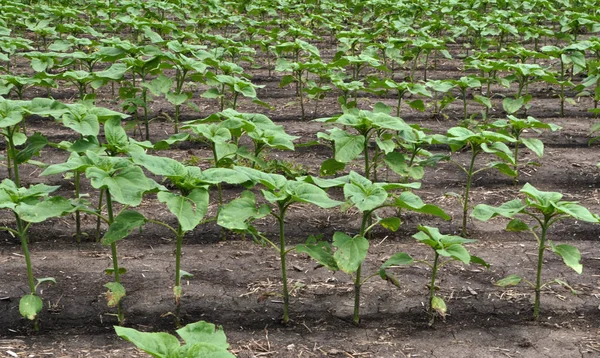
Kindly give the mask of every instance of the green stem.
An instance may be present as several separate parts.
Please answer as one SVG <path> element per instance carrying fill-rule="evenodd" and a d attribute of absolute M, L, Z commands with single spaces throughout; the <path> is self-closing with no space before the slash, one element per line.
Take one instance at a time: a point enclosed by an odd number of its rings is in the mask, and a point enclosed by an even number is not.
<path fill-rule="evenodd" d="M 100 239 L 100 234 L 101 218 L 102 204 L 103 200 L 104 190 L 101 188 L 100 190 L 98 204 L 98 208 L 97 210 L 98 214 L 96 226 L 96 241 L 98 242 Z"/>
<path fill-rule="evenodd" d="M 549 226 L 550 217 L 544 217 L 544 221 L 541 227 L 541 235 L 539 243 L 538 252 L 538 257 L 536 277 L 535 292 L 534 312 L 533 315 L 534 320 L 538 320 L 539 316 L 540 301 L 541 287 L 541 276 L 543 264 L 543 258 L 545 249 L 546 237 L 547 230 Z"/>
<path fill-rule="evenodd" d="M 78 209 L 75 213 L 76 225 L 76 242 L 79 244 L 81 241 L 81 223 L 80 212 Z M 76 199 L 79 199 L 80 195 L 80 182 L 81 172 L 77 170 L 76 170 L 74 174 L 75 174 L 74 180 L 75 190 L 75 195 Z"/>
<path fill-rule="evenodd" d="M 353 323 L 355 325 L 360 325 L 360 295 L 362 283 L 361 280 L 362 264 L 360 264 L 357 269 L 356 274 L 354 285 L 354 291 L 355 298 L 354 302 Z M 372 211 L 368 211 L 363 213 L 362 224 L 361 222 L 360 236 L 365 237 L 367 229 L 371 216 Z"/>
<path fill-rule="evenodd" d="M 145 133 L 145 140 L 149 140 L 150 136 L 149 135 L 149 124 L 148 111 L 147 94 L 147 90 L 144 86 L 144 88 L 142 91 L 143 109 L 144 113 Z"/>
<path fill-rule="evenodd" d="M 428 311 L 429 325 L 433 325 L 435 318 L 435 316 L 433 310 L 433 299 L 435 296 L 435 283 L 438 269 L 438 265 L 439 255 L 436 250 L 435 252 L 434 263 L 433 262 L 432 271 L 432 275 L 430 284 L 429 301 Z"/>
<path fill-rule="evenodd" d="M 180 301 L 182 292 L 181 285 L 181 277 L 180 273 L 181 269 L 181 252 L 184 233 L 179 223 L 177 230 L 176 252 L 175 265 L 175 285 L 174 289 L 176 308 L 175 312 L 175 316 L 176 326 L 179 327 L 180 325 Z"/>
<path fill-rule="evenodd" d="M 471 143 L 472 156 L 467 174 L 467 180 L 464 194 L 463 199 L 464 200 L 463 205 L 463 211 L 462 224 L 461 235 L 466 237 L 467 233 L 466 226 L 467 228 L 467 215 L 469 204 L 468 206 L 469 195 L 471 187 L 473 175 L 473 171 L 476 157 L 478 154 L 478 152 Z"/>
<path fill-rule="evenodd" d="M 120 274 L 119 269 L 117 249 L 116 242 L 111 242 L 111 254 L 113 263 L 113 267 L 115 282 L 120 284 Z M 110 192 L 108 188 L 105 189 L 109 225 L 113 223 L 114 219 L 112 204 L 112 200 Z M 122 302 L 120 299 L 117 305 L 117 317 L 119 321 L 119 325 L 122 325 L 124 321 L 124 315 L 122 309 Z"/>
<path fill-rule="evenodd" d="M 14 181 L 17 187 L 21 187 L 18 163 L 15 162 L 17 154 L 13 136 L 18 126 L 14 126 L 8 129 L 9 134 L 8 137 L 8 147 L 9 151 L 8 156 L 12 159 L 13 169 Z"/>
<path fill-rule="evenodd" d="M 279 215 L 275 217 L 277 217 L 279 224 L 279 228 L 280 244 L 279 248 L 280 252 L 281 270 L 283 286 L 283 298 L 284 302 L 283 323 L 286 324 L 289 322 L 289 295 L 287 278 L 286 257 L 287 253 L 286 249 L 285 236 L 285 224 L 284 219 L 287 206 L 285 203 L 278 203 L 279 211 Z"/>

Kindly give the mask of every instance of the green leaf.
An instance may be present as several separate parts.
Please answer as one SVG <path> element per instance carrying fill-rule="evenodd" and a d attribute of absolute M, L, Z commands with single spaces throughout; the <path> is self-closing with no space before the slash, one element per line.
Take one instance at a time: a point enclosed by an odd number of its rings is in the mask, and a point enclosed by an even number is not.
<path fill-rule="evenodd" d="M 437 216 L 445 220 L 450 220 L 451 217 L 442 209 L 437 206 L 430 204 L 426 204 L 422 201 L 420 197 L 411 192 L 405 191 L 396 199 L 395 203 L 397 207 L 408 209 L 417 212 Z"/>
<path fill-rule="evenodd" d="M 544 145 L 542 141 L 536 138 L 525 138 L 521 140 L 523 144 L 532 151 L 539 157 L 543 157 L 544 147 Z"/>
<path fill-rule="evenodd" d="M 39 154 L 39 151 L 43 148 L 48 144 L 47 138 L 40 133 L 36 132 L 32 136 L 28 137 L 26 142 L 27 146 L 18 152 L 15 159 L 17 164 L 21 164 L 26 162 L 30 159 L 35 155 Z"/>
<path fill-rule="evenodd" d="M 333 237 L 333 246 L 337 248 L 336 252 L 334 253 L 334 257 L 339 268 L 343 271 L 349 274 L 355 272 L 365 259 L 367 255 L 369 244 L 368 240 L 362 236 L 358 236 L 351 237 L 344 233 L 340 232 L 336 232 Z"/>
<path fill-rule="evenodd" d="M 218 225 L 231 230 L 248 230 L 248 221 L 263 217 L 269 213 L 256 208 L 256 200 L 255 196 L 252 192 L 244 191 L 241 198 L 235 199 L 223 206 L 219 212 L 217 223 Z"/>
<path fill-rule="evenodd" d="M 122 284 L 115 282 L 110 282 L 104 285 L 108 290 L 106 294 L 107 303 L 108 307 L 116 307 L 122 298 L 126 296 L 126 292 L 124 287 Z"/>
<path fill-rule="evenodd" d="M 400 218 L 396 217 L 388 217 L 390 218 L 385 218 L 379 221 L 379 224 L 383 227 L 394 232 L 398 230 L 401 224 L 401 222 Z"/>
<path fill-rule="evenodd" d="M 338 172 L 344 169 L 346 165 L 346 164 L 338 161 L 332 158 L 330 158 L 322 162 L 320 169 L 320 175 L 325 176 L 335 175 Z"/>
<path fill-rule="evenodd" d="M 516 285 L 520 283 L 522 279 L 520 276 L 513 274 L 510 275 L 502 279 L 495 282 L 495 286 L 496 285 L 500 287 L 512 286 Z"/>
<path fill-rule="evenodd" d="M 487 221 L 492 218 L 498 216 L 498 215 L 506 217 L 511 218 L 515 215 L 521 212 L 527 207 L 522 201 L 518 199 L 514 199 L 510 201 L 505 203 L 498 207 L 490 206 L 486 204 L 480 204 L 475 207 L 471 215 L 473 217 L 479 220 L 483 221 Z"/>
<path fill-rule="evenodd" d="M 421 112 L 424 112 L 426 108 L 425 109 L 425 104 L 423 100 L 417 99 L 418 100 L 408 101 L 407 102 L 411 108 L 417 110 Z"/>
<path fill-rule="evenodd" d="M 293 202 L 302 202 L 309 203 L 324 208 L 331 208 L 342 204 L 342 202 L 336 200 L 330 199 L 325 191 L 315 185 L 303 182 L 289 181 L 286 186 L 286 192 L 292 196 Z"/>
<path fill-rule="evenodd" d="M 193 190 L 186 196 L 169 192 L 160 192 L 156 195 L 159 201 L 166 204 L 170 212 L 175 215 L 180 225 L 183 232 L 191 231 L 201 222 L 208 209 L 209 199 L 209 195 L 206 189 L 197 188 Z"/>
<path fill-rule="evenodd" d="M 437 312 L 441 317 L 445 317 L 447 312 L 447 308 L 445 303 L 443 299 L 437 296 L 433 296 L 431 302 L 431 308 Z"/>
<path fill-rule="evenodd" d="M 563 244 L 554 246 L 552 243 L 551 247 L 553 252 L 554 252 L 562 258 L 565 264 L 579 274 L 581 274 L 583 267 L 581 263 L 580 264 L 581 259 L 581 255 L 579 251 L 576 247 L 569 245 Z"/>
<path fill-rule="evenodd" d="M 169 358 L 180 346 L 179 340 L 174 336 L 167 333 L 156 333 L 140 332 L 135 329 L 117 326 L 113 326 L 118 336 L 136 345 L 138 348 L 154 357 L 163 358 Z"/>
<path fill-rule="evenodd" d="M 581 220 L 588 222 L 594 223 L 598 223 L 598 216 L 592 213 L 586 208 L 582 206 L 575 203 L 569 202 L 559 202 L 553 205 L 557 210 L 570 216 L 576 219 Z"/>
<path fill-rule="evenodd" d="M 148 220 L 139 212 L 132 210 L 125 210 L 115 217 L 113 223 L 109 227 L 102 239 L 102 245 L 109 245 L 126 237 L 134 230 L 144 225 Z"/>
<path fill-rule="evenodd" d="M 381 185 L 374 184 L 366 178 L 354 172 L 349 173 L 350 183 L 344 185 L 344 195 L 362 212 L 372 210 L 384 203 L 388 196 L 388 194 L 385 189 L 383 189 Z"/>
<path fill-rule="evenodd" d="M 176 331 L 179 336 L 185 341 L 186 345 L 193 345 L 197 343 L 209 343 L 222 350 L 227 350 L 229 347 L 225 333 L 219 326 L 218 328 L 213 324 L 202 321 L 198 321 L 200 322 L 191 323 Z"/>
<path fill-rule="evenodd" d="M 487 108 L 490 109 L 492 108 L 492 104 L 490 98 L 484 96 L 478 95 L 474 95 L 474 100 L 479 103 L 483 105 Z"/>
<path fill-rule="evenodd" d="M 19 311 L 22 316 L 30 320 L 34 320 L 39 312 L 43 309 L 43 303 L 41 298 L 33 294 L 29 294 L 22 297 L 19 304 Z"/>
<path fill-rule="evenodd" d="M 14 210 L 22 220 L 32 223 L 38 223 L 47 220 L 48 218 L 61 216 L 67 213 L 74 211 L 76 207 L 72 205 L 70 201 L 62 197 L 57 196 L 41 201 L 32 201 L 33 204 L 29 204 L 25 202 L 18 203 Z"/>
<path fill-rule="evenodd" d="M 516 99 L 508 98 L 509 97 L 505 98 L 504 99 L 502 103 L 503 107 L 503 108 L 508 114 L 512 114 L 516 112 L 525 104 L 523 96 Z"/>
<path fill-rule="evenodd" d="M 529 230 L 529 226 L 524 222 L 518 219 L 512 219 L 507 225 L 506 230 L 512 232 L 516 232 L 525 231 Z"/>
<path fill-rule="evenodd" d="M 328 269 L 332 271 L 338 271 L 340 270 L 334 257 L 333 252 L 329 243 L 325 241 L 317 241 L 314 237 L 310 237 L 305 244 L 300 244 L 296 246 L 296 251 L 300 253 L 306 253 L 312 258 L 320 264 L 324 266 Z"/>
<path fill-rule="evenodd" d="M 390 257 L 389 259 L 385 261 L 379 269 L 379 274 L 382 279 L 386 279 L 387 273 L 384 271 L 388 268 L 392 266 L 405 265 L 410 265 L 414 262 L 413 258 L 409 255 L 403 252 L 398 252 Z"/>
<path fill-rule="evenodd" d="M 461 245 L 457 244 L 447 247 L 445 250 L 450 256 L 468 265 L 471 261 L 471 257 L 466 248 Z"/>
<path fill-rule="evenodd" d="M 104 130 L 107 143 L 113 146 L 118 147 L 124 147 L 128 145 L 128 138 L 127 134 L 125 130 L 121 125 L 120 119 L 116 118 L 111 118 L 105 122 L 104 126 Z"/>
<path fill-rule="evenodd" d="M 345 134 L 347 135 L 337 136 L 334 138 L 335 154 L 334 159 L 340 162 L 344 163 L 348 163 L 355 159 L 364 151 L 365 141 L 364 136 L 360 135 L 355 135 Z"/>

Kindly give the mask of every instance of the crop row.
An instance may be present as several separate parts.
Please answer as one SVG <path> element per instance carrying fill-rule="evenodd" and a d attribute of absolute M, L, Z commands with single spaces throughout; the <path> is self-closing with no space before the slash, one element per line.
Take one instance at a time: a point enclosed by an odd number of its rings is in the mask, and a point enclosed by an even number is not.
<path fill-rule="evenodd" d="M 20 300 L 20 313 L 37 324 L 43 304 L 37 287 L 54 279 L 34 277 L 28 245 L 30 225 L 65 215 L 73 215 L 77 241 L 82 237 L 81 214 L 97 216 L 97 228 L 107 225 L 100 241 L 110 249 L 112 260 L 106 297 L 120 324 L 126 315 L 121 305 L 126 293 L 120 277 L 127 272 L 119 263 L 116 243 L 149 223 L 166 227 L 176 240 L 174 293 L 176 325 L 180 324 L 181 279 L 189 274 L 180 267 L 183 236 L 213 220 L 224 230 L 242 233 L 278 251 L 283 287 L 283 322 L 290 320 L 286 256 L 292 251 L 305 253 L 330 270 L 347 272 L 354 280 L 354 324 L 360 324 L 360 287 L 375 276 L 399 286 L 394 270 L 398 265 L 427 264 L 432 270 L 427 314 L 431 325 L 447 311 L 446 304 L 434 289 L 439 268 L 452 261 L 488 266 L 484 260 L 468 253 L 468 216 L 485 221 L 497 216 L 509 217 L 508 231 L 529 231 L 538 241 L 536 276 L 527 278 L 511 275 L 495 283 L 501 287 L 527 282 L 535 291 L 534 319 L 540 315 L 540 291 L 548 284 L 570 285 L 563 280 L 542 281 L 543 258 L 547 249 L 561 257 L 566 265 L 581 274 L 581 253 L 573 246 L 553 243 L 547 232 L 558 221 L 571 218 L 596 223 L 600 218 L 575 202 L 562 201 L 562 193 L 540 191 L 528 183 L 520 190 L 525 200 L 513 199 L 497 207 L 480 204 L 473 208 L 470 192 L 473 179 L 484 170 L 497 170 L 518 182 L 523 147 L 542 158 L 545 146 L 536 134 L 561 128 L 531 117 L 532 88 L 541 83 L 554 87 L 560 116 L 574 97 L 591 97 L 590 112 L 598 114 L 600 39 L 589 34 L 599 31 L 596 10 L 586 3 L 542 1 L 518 2 L 422 2 L 368 1 L 357 3 L 332 1 L 274 2 L 119 1 L 25 5 L 3 0 L 0 21 L 0 72 L 0 134 L 4 139 L 7 178 L 0 183 L 0 208 L 14 213 L 14 220 L 0 228 L 19 238 L 25 257 L 29 293 Z M 465 174 L 464 191 L 458 195 L 462 208 L 461 236 L 442 234 L 438 228 L 421 224 L 413 238 L 432 249 L 433 260 L 414 258 L 401 251 L 393 255 L 374 273 L 362 272 L 375 226 L 396 232 L 401 224 L 398 212 L 411 211 L 451 219 L 442 208 L 423 202 L 417 193 L 426 168 L 449 162 Z M 316 107 L 331 94 L 338 96 L 340 112 L 317 120 L 329 129 L 316 134 L 319 142 L 332 148 L 332 155 L 321 164 L 319 175 L 275 174 L 267 159 L 269 150 L 294 150 L 296 139 L 268 117 L 271 105 L 258 98 L 263 86 L 252 81 L 252 73 L 269 79 L 274 75 L 281 87 L 294 85 L 300 118 L 306 119 L 309 100 Z M 312 238 L 292 248 L 286 242 L 286 215 L 298 202 L 329 210 L 336 207 L 361 212 L 360 233 L 336 232 L 332 238 Z M 461 101 L 461 124 L 438 135 L 401 119 L 403 100 L 412 108 L 439 118 L 457 98 Z M 160 151 L 189 141 L 205 143 L 211 154 L 207 170 L 163 156 Z M 20 172 L 23 164 L 41 166 L 43 176 L 62 174 L 73 181 L 75 191 L 69 197 L 53 195 L 60 187 L 22 182 Z M 172 104 L 173 134 L 165 140 L 151 142 L 152 97 Z M 40 116 L 72 130 L 74 140 L 52 143 L 41 133 L 28 134 L 25 122 L 29 116 Z M 175 225 L 134 210 L 152 195 L 176 218 Z M 213 101 L 215 110 L 197 119 L 180 123 L 181 113 L 188 108 L 200 112 L 198 98 Z M 49 165 L 36 156 L 48 145 L 70 153 L 66 161 Z M 267 237 L 253 223 L 267 216 L 275 217 L 279 229 L 276 237 Z M 458 68 L 460 75 L 435 79 L 428 78 L 444 61 Z M 224 184 L 245 188 L 239 196 L 227 202 L 221 193 Z M 146 128 L 142 140 L 127 134 L 126 126 L 139 121 Z M 76 88 L 76 103 L 58 102 L 49 97 Z M 368 109 L 361 101 L 366 95 L 395 100 L 387 104 L 378 102 Z M 264 106 L 263 114 L 240 110 L 242 100 Z M 118 96 L 119 111 L 98 107 L 98 103 Z M 467 165 L 455 159 L 459 151 L 471 155 Z M 206 217 L 211 201 L 218 207 L 214 217 Z M 82 181 L 88 182 L 95 192 L 81 193 Z M 436 154 L 428 150 L 435 145 L 449 150 Z M 502 106 L 502 117 L 495 117 L 493 109 Z M 48 99 L 39 97 L 39 88 L 45 88 Z M 348 164 L 358 165 L 357 171 L 349 171 Z"/>

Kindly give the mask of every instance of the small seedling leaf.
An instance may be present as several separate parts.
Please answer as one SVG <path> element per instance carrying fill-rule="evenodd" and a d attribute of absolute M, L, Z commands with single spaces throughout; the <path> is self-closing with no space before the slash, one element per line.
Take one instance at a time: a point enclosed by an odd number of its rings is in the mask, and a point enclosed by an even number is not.
<path fill-rule="evenodd" d="M 34 320 L 39 312 L 43 309 L 43 303 L 40 297 L 33 294 L 29 294 L 22 297 L 19 304 L 19 311 L 22 316 L 30 320 Z"/>
<path fill-rule="evenodd" d="M 437 296 L 433 296 L 431 302 L 431 308 L 434 310 L 443 318 L 445 317 L 447 312 L 447 308 L 445 303 L 443 299 Z"/>
<path fill-rule="evenodd" d="M 496 281 L 495 285 L 499 286 L 500 287 L 512 286 L 516 285 L 520 283 L 522 279 L 520 276 L 513 274 L 510 275 L 500 280 Z"/>
<path fill-rule="evenodd" d="M 113 307 L 117 306 L 121 299 L 126 296 L 126 292 L 124 286 L 119 283 L 115 282 L 110 282 L 104 285 L 108 290 L 106 294 L 107 303 L 108 307 Z"/>

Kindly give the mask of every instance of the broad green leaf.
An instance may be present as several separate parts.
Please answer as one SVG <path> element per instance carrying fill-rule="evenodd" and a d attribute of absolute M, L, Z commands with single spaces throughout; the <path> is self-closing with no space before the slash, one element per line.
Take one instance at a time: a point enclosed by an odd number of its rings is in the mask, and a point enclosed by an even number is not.
<path fill-rule="evenodd" d="M 112 224 L 109 227 L 102 239 L 102 245 L 109 245 L 122 239 L 127 237 L 132 231 L 141 227 L 147 222 L 147 219 L 139 212 L 132 210 L 125 210 L 115 217 Z"/>
<path fill-rule="evenodd" d="M 544 147 L 544 145 L 542 141 L 536 138 L 525 138 L 521 140 L 523 144 L 532 151 L 539 157 L 543 157 Z"/>
<path fill-rule="evenodd" d="M 355 272 L 365 259 L 367 255 L 369 244 L 368 240 L 362 236 L 358 236 L 351 237 L 344 233 L 340 232 L 336 232 L 333 237 L 333 246 L 337 248 L 336 252 L 334 253 L 334 257 L 339 268 L 343 271 L 349 274 Z"/>
<path fill-rule="evenodd" d="M 26 143 L 27 143 L 26 147 L 20 150 L 17 154 L 15 159 L 17 164 L 21 164 L 26 162 L 30 159 L 35 155 L 39 154 L 39 151 L 47 145 L 48 141 L 46 137 L 40 133 L 37 132 L 32 135 L 28 137 Z"/>
<path fill-rule="evenodd" d="M 486 204 L 480 204 L 475 207 L 471 215 L 473 217 L 479 220 L 483 221 L 487 221 L 492 218 L 498 216 L 498 215 L 506 217 L 511 218 L 515 215 L 523 211 L 527 206 L 520 199 L 514 199 L 505 203 L 498 207 L 490 206 Z"/>
<path fill-rule="evenodd" d="M 159 192 L 157 195 L 159 201 L 166 204 L 170 212 L 175 215 L 183 231 L 186 232 L 193 230 L 201 221 L 208 210 L 209 198 L 208 192 L 204 189 L 197 188 L 191 191 L 188 195 L 184 196 L 169 192 Z"/>
<path fill-rule="evenodd" d="M 559 202 L 553 205 L 557 210 L 570 216 L 576 219 L 585 221 L 593 223 L 598 223 L 599 219 L 597 215 L 593 214 L 586 208 L 578 204 L 570 202 Z"/>
<path fill-rule="evenodd" d="M 204 182 L 212 184 L 217 184 L 223 182 L 230 184 L 241 184 L 251 180 L 247 175 L 237 170 L 228 168 L 210 168 L 203 171 L 201 175 L 200 179 Z"/>
<path fill-rule="evenodd" d="M 338 161 L 332 158 L 329 158 L 322 163 L 320 169 L 320 175 L 325 176 L 335 175 L 336 173 L 345 168 L 346 164 Z"/>
<path fill-rule="evenodd" d="M 422 201 L 420 197 L 409 191 L 405 191 L 397 198 L 395 202 L 396 206 L 407 209 L 417 212 L 437 216 L 445 220 L 450 220 L 451 217 L 442 209 L 437 206 L 430 204 L 426 204 Z"/>
<path fill-rule="evenodd" d="M 175 336 L 165 333 L 160 332 L 158 333 L 140 332 L 135 329 L 117 326 L 113 326 L 118 336 L 136 345 L 138 348 L 154 357 L 161 358 L 169 358 L 180 346 L 180 342 Z"/>
<path fill-rule="evenodd" d="M 52 217 L 57 217 L 73 211 L 76 209 L 71 203 L 70 201 L 62 197 L 57 196 L 55 197 L 49 198 L 42 201 L 33 202 L 33 204 L 22 202 L 17 205 L 14 209 L 15 213 L 17 213 L 21 219 L 27 222 L 36 223 L 42 222 Z"/>
<path fill-rule="evenodd" d="M 292 200 L 296 202 L 302 202 L 314 204 L 322 208 L 331 208 L 342 204 L 342 202 L 331 199 L 324 190 L 312 184 L 300 182 L 289 181 L 285 188 L 288 194 L 292 195 Z"/>
<path fill-rule="evenodd" d="M 518 219 L 512 219 L 507 225 L 506 229 L 507 231 L 516 232 L 525 231 L 529 230 L 529 226 L 524 222 Z"/>
<path fill-rule="evenodd" d="M 262 217 L 268 214 L 256 208 L 256 198 L 252 192 L 247 191 L 242 194 L 242 197 L 233 200 L 223 206 L 219 212 L 217 223 L 218 225 L 231 230 L 244 230 L 248 229 L 248 220 Z"/>
<path fill-rule="evenodd" d="M 479 103 L 480 103 L 486 107 L 486 108 L 490 109 L 492 108 L 492 104 L 490 98 L 484 96 L 478 95 L 474 95 L 474 99 Z"/>
<path fill-rule="evenodd" d="M 339 162 L 348 163 L 355 159 L 364 151 L 365 141 L 364 136 L 360 135 L 353 135 L 347 134 L 342 136 L 337 136 L 334 138 L 335 154 L 334 159 Z"/>
<path fill-rule="evenodd" d="M 503 108 L 508 114 L 512 114 L 516 112 L 523 107 L 524 103 L 524 98 L 520 97 L 516 99 L 514 99 L 507 97 L 508 98 L 504 98 L 503 103 L 502 101 Z"/>
<path fill-rule="evenodd" d="M 386 274 L 385 270 L 391 266 L 406 265 L 410 265 L 414 262 L 413 258 L 409 255 L 403 252 L 399 252 L 391 256 L 388 260 L 386 260 L 382 265 L 379 270 L 379 274 L 382 279 L 386 279 L 387 274 Z"/>
<path fill-rule="evenodd" d="M 512 286 L 516 285 L 520 283 L 522 279 L 520 276 L 513 274 L 510 275 L 502 279 L 495 282 L 495 286 L 496 285 L 500 287 Z"/>
<path fill-rule="evenodd" d="M 115 282 L 110 282 L 104 285 L 108 290 L 106 294 L 107 303 L 108 307 L 116 307 L 122 298 L 126 296 L 126 292 L 124 287 L 122 284 Z"/>
<path fill-rule="evenodd" d="M 70 113 L 66 113 L 62 118 L 63 125 L 68 128 L 72 129 L 83 136 L 98 136 L 100 128 L 98 117 L 94 114 L 90 113 L 84 113 L 83 115 Z"/>
<path fill-rule="evenodd" d="M 554 203 L 558 203 L 562 199 L 563 195 L 557 192 L 551 192 L 541 191 L 537 189 L 527 182 L 520 191 L 521 192 L 526 194 L 532 199 L 538 202 L 541 206 L 545 208 L 550 208 Z"/>
<path fill-rule="evenodd" d="M 466 248 L 461 245 L 455 244 L 457 245 L 452 245 L 446 248 L 446 252 L 452 257 L 468 265 L 470 263 L 471 257 Z"/>
<path fill-rule="evenodd" d="M 362 212 L 370 211 L 383 204 L 387 198 L 388 194 L 385 189 L 383 189 L 381 185 L 375 184 L 369 180 L 354 172 L 350 172 L 350 183 L 344 185 L 344 195 Z"/>
<path fill-rule="evenodd" d="M 34 320 L 39 312 L 43 309 L 43 303 L 41 298 L 33 294 L 29 294 L 22 297 L 19 303 L 19 311 L 22 316 L 30 320 Z"/>
<path fill-rule="evenodd" d="M 385 218 L 379 221 L 379 225 L 389 230 L 394 231 L 394 232 L 398 230 L 401 224 L 401 222 L 400 218 L 396 217 L 388 217 L 390 218 Z"/>
<path fill-rule="evenodd" d="M 171 158 L 152 155 L 148 155 L 144 153 L 133 153 L 132 156 L 134 163 L 141 165 L 153 174 L 169 177 L 184 177 L 186 174 L 185 166 L 178 161 Z"/>
<path fill-rule="evenodd" d="M 169 358 L 187 358 L 191 357 L 198 358 L 235 358 L 235 355 L 211 343 L 204 342 L 191 345 L 185 345 L 179 348 L 176 352 L 169 356 Z"/>
<path fill-rule="evenodd" d="M 209 343 L 223 350 L 227 350 L 229 347 L 224 331 L 219 326 L 218 328 L 213 324 L 202 321 L 191 323 L 176 331 L 179 336 L 185 341 L 186 345 L 192 345 L 198 343 Z"/>
<path fill-rule="evenodd" d="M 581 259 L 581 255 L 579 251 L 576 247 L 570 245 L 562 244 L 561 245 L 551 246 L 553 252 L 554 252 L 562 258 L 565 264 L 579 274 L 581 274 L 583 267 L 581 263 L 580 264 Z"/>
<path fill-rule="evenodd" d="M 296 251 L 300 253 L 306 253 L 312 258 L 320 264 L 324 266 L 328 269 L 332 271 L 339 271 L 340 269 L 337 264 L 333 255 L 333 252 L 329 243 L 325 241 L 318 241 L 313 238 L 308 240 L 305 244 L 300 244 L 296 246 Z"/>
<path fill-rule="evenodd" d="M 116 147 L 123 147 L 127 146 L 128 142 L 128 138 L 127 134 L 125 130 L 121 125 L 120 119 L 113 118 L 106 121 L 104 125 L 104 130 L 107 143 Z"/>

